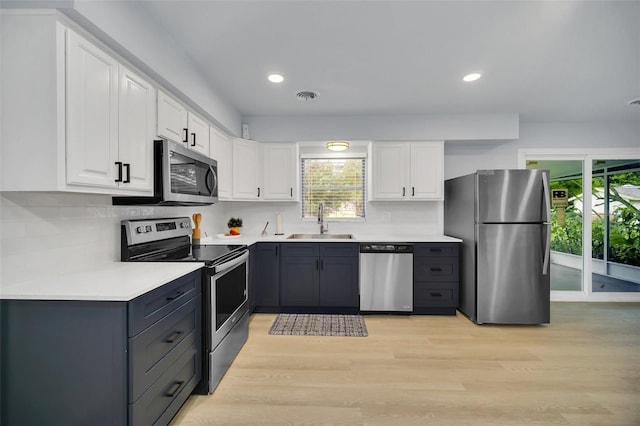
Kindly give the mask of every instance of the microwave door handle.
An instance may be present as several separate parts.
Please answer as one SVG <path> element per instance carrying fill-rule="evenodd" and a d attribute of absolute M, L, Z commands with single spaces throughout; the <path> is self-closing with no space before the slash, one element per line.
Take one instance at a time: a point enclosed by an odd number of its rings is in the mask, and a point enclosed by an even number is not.
<path fill-rule="evenodd" d="M 205 185 L 209 195 L 214 195 L 215 190 L 217 186 L 217 180 L 216 176 L 215 171 L 213 168 L 213 166 L 209 166 L 209 168 L 205 177 Z"/>

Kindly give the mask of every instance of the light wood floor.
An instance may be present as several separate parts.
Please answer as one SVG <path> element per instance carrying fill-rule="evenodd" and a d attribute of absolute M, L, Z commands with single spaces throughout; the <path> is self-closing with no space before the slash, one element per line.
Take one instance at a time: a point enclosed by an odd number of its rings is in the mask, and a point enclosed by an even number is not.
<path fill-rule="evenodd" d="M 640 304 L 586 303 L 552 303 L 551 325 L 542 326 L 477 326 L 463 316 L 366 316 L 369 337 L 350 337 L 272 336 L 267 333 L 276 315 L 253 314 L 249 340 L 214 393 L 208 396 L 192 396 L 174 419 L 173 425 L 244 425 L 309 424 L 374 425 L 492 425 L 608 425 L 640 426 Z"/>

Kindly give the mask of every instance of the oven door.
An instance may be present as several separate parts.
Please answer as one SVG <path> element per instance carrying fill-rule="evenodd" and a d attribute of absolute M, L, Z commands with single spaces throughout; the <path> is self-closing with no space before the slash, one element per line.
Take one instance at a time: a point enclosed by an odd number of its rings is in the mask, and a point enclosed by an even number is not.
<path fill-rule="evenodd" d="M 177 144 L 164 140 L 162 153 L 162 175 L 163 197 L 165 202 L 204 203 L 212 203 L 217 202 L 218 194 L 217 161 L 211 159 Z"/>
<path fill-rule="evenodd" d="M 209 351 L 213 351 L 231 330 L 239 319 L 248 311 L 248 261 L 249 253 L 247 249 L 243 254 L 211 269 L 209 294 L 210 292 L 210 315 L 207 326 L 211 331 L 211 337 Z"/>

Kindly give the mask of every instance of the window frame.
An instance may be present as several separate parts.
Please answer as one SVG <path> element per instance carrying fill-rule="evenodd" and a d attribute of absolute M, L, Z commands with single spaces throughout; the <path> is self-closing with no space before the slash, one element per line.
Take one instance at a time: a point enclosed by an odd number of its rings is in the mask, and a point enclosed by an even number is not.
<path fill-rule="evenodd" d="M 304 174 L 303 159 L 359 159 L 364 161 L 363 174 L 363 217 L 347 218 L 325 218 L 325 221 L 336 222 L 345 222 L 350 223 L 365 222 L 367 218 L 368 188 L 369 186 L 369 162 L 367 152 L 352 152 L 348 153 L 342 152 L 340 153 L 302 153 L 299 157 L 300 183 L 300 217 L 303 222 L 314 222 L 318 219 L 304 216 Z"/>

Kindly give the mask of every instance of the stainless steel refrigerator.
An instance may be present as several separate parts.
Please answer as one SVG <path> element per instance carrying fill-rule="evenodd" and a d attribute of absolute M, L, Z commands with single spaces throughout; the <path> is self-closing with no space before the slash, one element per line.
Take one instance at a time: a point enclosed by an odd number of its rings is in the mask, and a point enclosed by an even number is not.
<path fill-rule="evenodd" d="M 459 310 L 476 323 L 517 324 L 541 324 L 550 322 L 550 196 L 547 170 L 479 170 L 475 173 L 451 179 L 445 181 L 444 228 L 446 234 L 463 239 L 461 251 L 460 291 Z"/>

